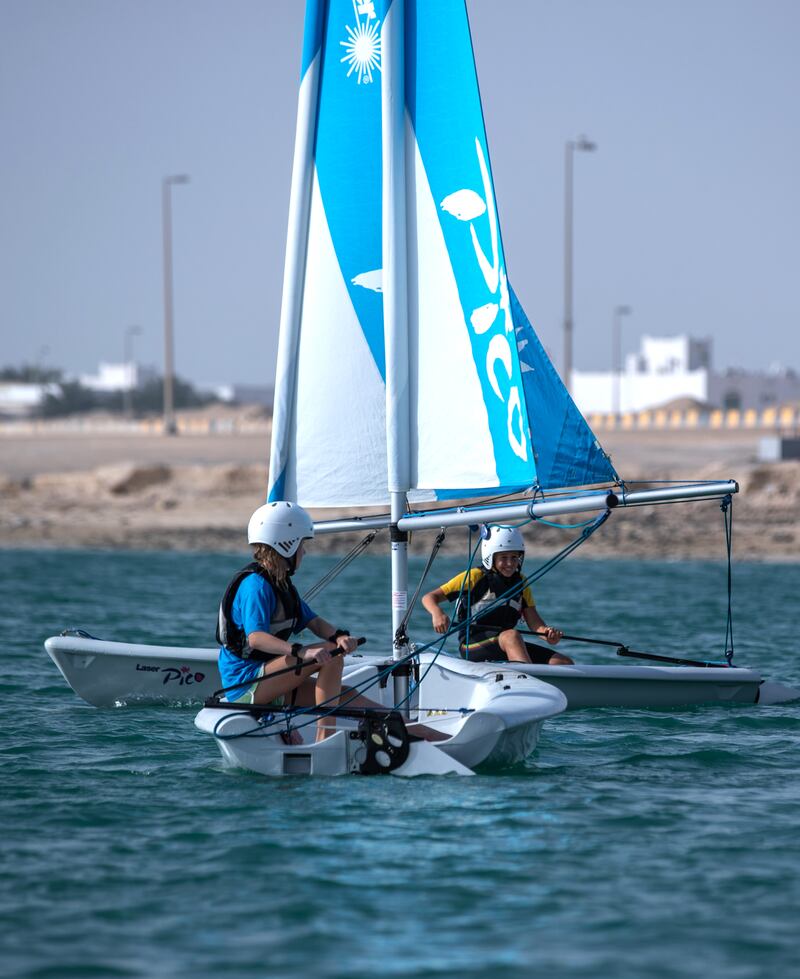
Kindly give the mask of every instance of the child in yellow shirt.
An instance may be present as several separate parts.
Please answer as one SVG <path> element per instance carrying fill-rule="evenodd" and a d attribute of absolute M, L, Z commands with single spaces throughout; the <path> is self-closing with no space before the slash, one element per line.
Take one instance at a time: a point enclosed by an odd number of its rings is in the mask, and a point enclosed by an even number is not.
<path fill-rule="evenodd" d="M 459 629 L 460 653 L 464 658 L 474 661 L 507 661 L 568 666 L 574 662 L 568 657 L 539 644 L 526 643 L 516 627 L 521 617 L 530 630 L 542 636 L 550 646 L 555 646 L 564 635 L 561 631 L 547 625 L 538 614 L 529 587 L 518 590 L 523 579 L 520 571 L 524 557 L 524 539 L 517 528 L 491 525 L 481 547 L 482 567 L 461 573 L 423 597 L 422 604 L 431 615 L 434 630 L 441 635 L 450 628 L 450 618 L 440 607 L 442 602 L 459 599 L 455 612 L 455 622 L 463 622 L 470 616 L 471 622 Z M 507 601 L 501 601 L 504 594 L 509 594 Z"/>

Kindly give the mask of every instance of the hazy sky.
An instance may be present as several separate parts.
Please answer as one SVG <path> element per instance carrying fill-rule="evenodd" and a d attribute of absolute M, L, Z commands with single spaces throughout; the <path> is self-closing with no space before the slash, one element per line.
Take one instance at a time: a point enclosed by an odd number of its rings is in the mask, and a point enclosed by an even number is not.
<path fill-rule="evenodd" d="M 142 326 L 134 346 L 139 361 L 162 365 L 163 308 L 160 181 L 165 174 L 189 173 L 192 183 L 173 190 L 176 368 L 193 382 L 273 380 L 303 21 L 303 0 L 0 0 L 0 365 L 43 362 L 75 372 L 94 371 L 99 360 L 120 361 L 126 326 Z M 586 132 L 599 151 L 575 156 L 575 364 L 582 369 L 609 367 L 612 309 L 619 303 L 634 308 L 624 327 L 626 352 L 642 333 L 713 336 L 715 365 L 765 368 L 776 360 L 800 369 L 800 56 L 800 2 L 780 0 L 468 0 L 510 281 L 559 367 L 563 302 L 563 165 L 565 140 Z"/>

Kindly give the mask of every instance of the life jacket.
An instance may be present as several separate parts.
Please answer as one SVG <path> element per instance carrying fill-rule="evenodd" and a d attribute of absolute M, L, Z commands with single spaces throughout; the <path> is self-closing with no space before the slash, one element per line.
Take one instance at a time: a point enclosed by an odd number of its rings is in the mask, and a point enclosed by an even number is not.
<path fill-rule="evenodd" d="M 288 639 L 297 628 L 300 620 L 300 596 L 291 581 L 286 588 L 280 587 L 257 562 L 252 562 L 237 573 L 227 586 L 219 608 L 216 635 L 217 642 L 232 653 L 244 659 L 266 662 L 273 658 L 273 655 L 251 648 L 244 630 L 233 621 L 232 612 L 233 603 L 239 588 L 244 579 L 252 574 L 258 574 L 272 589 L 276 598 L 276 605 L 270 625 L 270 633 L 283 640 Z"/>
<path fill-rule="evenodd" d="M 499 632 L 515 627 L 520 617 L 523 606 L 522 592 L 519 587 L 523 580 L 522 576 L 518 571 L 508 579 L 495 571 L 489 571 L 484 573 L 469 592 L 464 591 L 458 601 L 454 613 L 454 620 L 456 624 L 471 618 L 470 627 L 495 629 Z M 507 600 L 494 604 L 500 597 L 516 589 L 516 593 L 509 596 Z M 463 642 L 467 631 L 466 626 L 459 631 L 459 637 Z M 489 612 L 481 612 L 493 604 L 494 606 Z"/>

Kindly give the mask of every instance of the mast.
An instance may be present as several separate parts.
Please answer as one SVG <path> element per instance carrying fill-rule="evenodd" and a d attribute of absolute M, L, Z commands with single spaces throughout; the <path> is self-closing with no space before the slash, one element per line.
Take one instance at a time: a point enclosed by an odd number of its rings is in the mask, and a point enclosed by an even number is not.
<path fill-rule="evenodd" d="M 410 476 L 407 262 L 406 257 L 406 220 L 404 40 L 405 26 L 404 0 L 392 0 L 386 14 L 381 33 L 382 159 L 382 239 L 384 327 L 386 358 L 386 398 L 387 474 L 391 505 L 392 642 L 394 659 L 399 659 L 406 655 L 407 641 L 397 632 L 407 610 L 408 570 L 408 534 L 396 526 L 406 511 Z M 394 676 L 395 702 L 402 702 L 408 693 L 408 676 Z"/>

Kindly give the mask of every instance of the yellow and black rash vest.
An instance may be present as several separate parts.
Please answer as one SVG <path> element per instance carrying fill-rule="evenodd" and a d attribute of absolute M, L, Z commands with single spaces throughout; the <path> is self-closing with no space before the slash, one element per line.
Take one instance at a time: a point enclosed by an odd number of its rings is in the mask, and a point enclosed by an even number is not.
<path fill-rule="evenodd" d="M 497 633 L 516 626 L 524 608 L 535 606 L 529 587 L 520 590 L 523 579 L 519 571 L 508 579 L 494 571 L 487 572 L 477 568 L 472 568 L 468 578 L 465 572 L 440 587 L 450 600 L 458 599 L 453 618 L 456 625 L 471 617 L 470 632 L 474 629 Z M 466 637 L 466 626 L 459 631 L 459 638 L 463 642 Z M 502 602 L 503 595 L 509 596 Z"/>

